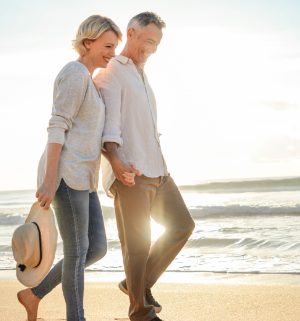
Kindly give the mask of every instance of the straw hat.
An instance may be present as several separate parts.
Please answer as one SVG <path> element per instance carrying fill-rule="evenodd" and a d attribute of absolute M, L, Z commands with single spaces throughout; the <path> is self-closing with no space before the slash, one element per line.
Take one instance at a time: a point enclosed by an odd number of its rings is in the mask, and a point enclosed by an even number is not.
<path fill-rule="evenodd" d="M 12 239 L 12 248 L 14 257 L 17 263 L 16 270 L 17 279 L 24 285 L 28 287 L 33 287 L 39 284 L 45 277 L 53 264 L 57 242 L 57 233 L 54 216 L 52 209 L 44 210 L 37 202 L 33 204 L 24 224 L 18 227 L 14 232 Z"/>

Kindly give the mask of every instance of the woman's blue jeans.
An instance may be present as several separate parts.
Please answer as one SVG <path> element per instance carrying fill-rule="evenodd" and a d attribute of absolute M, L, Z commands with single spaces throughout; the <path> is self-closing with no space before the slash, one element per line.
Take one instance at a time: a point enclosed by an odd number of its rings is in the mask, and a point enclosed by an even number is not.
<path fill-rule="evenodd" d="M 33 288 L 32 292 L 41 299 L 61 282 L 64 296 L 66 302 L 67 318 L 68 321 L 85 321 L 83 305 L 84 279 L 84 268 L 92 264 L 102 258 L 107 253 L 107 243 L 102 213 L 98 197 L 97 192 L 81 191 L 74 190 L 67 186 L 63 179 L 61 182 L 54 199 L 52 203 L 54 208 L 60 232 L 63 242 L 63 246 L 64 258 L 55 265 L 46 277 L 38 286 Z"/>

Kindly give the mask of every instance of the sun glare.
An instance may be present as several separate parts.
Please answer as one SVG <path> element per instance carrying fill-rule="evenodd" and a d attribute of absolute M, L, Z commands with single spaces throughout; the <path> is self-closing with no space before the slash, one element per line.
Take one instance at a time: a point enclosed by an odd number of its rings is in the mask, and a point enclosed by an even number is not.
<path fill-rule="evenodd" d="M 152 218 L 151 221 L 151 241 L 153 242 L 159 238 L 164 231 L 166 229 L 161 225 L 157 224 Z"/>

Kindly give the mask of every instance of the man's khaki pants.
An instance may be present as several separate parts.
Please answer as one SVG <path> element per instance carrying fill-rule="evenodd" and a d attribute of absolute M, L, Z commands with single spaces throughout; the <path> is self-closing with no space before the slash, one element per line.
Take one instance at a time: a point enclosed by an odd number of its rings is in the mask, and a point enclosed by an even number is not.
<path fill-rule="evenodd" d="M 117 180 L 112 184 L 111 191 L 114 196 L 114 201 L 117 224 L 122 250 L 124 266 L 128 291 L 130 300 L 129 317 L 131 321 L 151 321 L 156 315 L 153 307 L 144 303 L 145 288 L 151 288 L 186 243 L 194 228 L 195 224 L 191 217 L 179 191 L 173 180 L 170 176 L 166 176 L 155 178 L 150 178 L 143 176 L 135 178 L 136 185 L 132 187 L 127 187 Z M 151 246 L 150 217 L 165 227 L 165 231 L 161 237 Z"/>

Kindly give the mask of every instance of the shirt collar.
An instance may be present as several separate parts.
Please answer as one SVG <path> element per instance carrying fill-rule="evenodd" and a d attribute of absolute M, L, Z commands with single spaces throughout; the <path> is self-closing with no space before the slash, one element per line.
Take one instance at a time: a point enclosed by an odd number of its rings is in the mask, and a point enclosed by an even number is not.
<path fill-rule="evenodd" d="M 122 63 L 123 64 L 132 63 L 132 60 L 130 58 L 120 55 L 119 55 L 115 57 L 115 61 L 116 60 Z"/>

